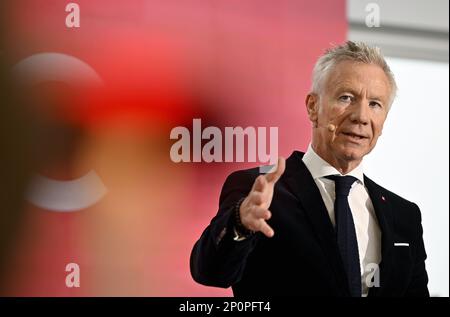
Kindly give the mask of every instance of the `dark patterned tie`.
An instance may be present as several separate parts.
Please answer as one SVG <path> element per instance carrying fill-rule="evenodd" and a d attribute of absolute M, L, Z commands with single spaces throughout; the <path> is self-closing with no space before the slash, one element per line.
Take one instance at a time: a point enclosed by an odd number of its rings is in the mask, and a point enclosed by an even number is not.
<path fill-rule="evenodd" d="M 343 176 L 332 175 L 325 177 L 332 180 L 335 182 L 335 192 L 336 196 L 334 204 L 336 229 L 337 240 L 341 256 L 347 276 L 349 285 L 350 293 L 352 297 L 361 297 L 361 276 L 359 256 L 358 245 L 353 218 L 348 200 L 348 196 L 352 185 L 357 179 L 351 176 Z"/>

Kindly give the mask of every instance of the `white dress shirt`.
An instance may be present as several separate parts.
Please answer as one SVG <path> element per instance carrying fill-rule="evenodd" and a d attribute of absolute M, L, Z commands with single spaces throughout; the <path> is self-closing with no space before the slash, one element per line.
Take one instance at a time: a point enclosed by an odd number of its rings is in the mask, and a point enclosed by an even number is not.
<path fill-rule="evenodd" d="M 379 264 L 381 260 L 381 233 L 372 203 L 367 190 L 364 185 L 364 181 L 362 164 L 360 164 L 347 174 L 358 179 L 351 187 L 348 199 L 354 222 L 358 245 L 360 264 L 362 279 L 362 296 L 367 296 L 368 292 L 368 287 L 366 283 L 366 276 L 373 271 L 368 264 L 374 263 Z M 310 143 L 307 151 L 303 157 L 303 161 L 310 172 L 319 190 L 333 225 L 335 227 L 335 214 L 334 210 L 335 190 L 335 184 L 333 180 L 329 180 L 324 176 L 335 175 L 342 175 L 339 171 L 324 160 L 313 150 Z"/>

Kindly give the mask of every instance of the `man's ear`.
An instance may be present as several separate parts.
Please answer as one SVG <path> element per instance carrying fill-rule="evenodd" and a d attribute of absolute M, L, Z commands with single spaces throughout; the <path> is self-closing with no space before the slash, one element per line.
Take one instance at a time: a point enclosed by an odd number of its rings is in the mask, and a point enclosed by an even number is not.
<path fill-rule="evenodd" d="M 317 94 L 313 93 L 310 93 L 306 96 L 305 103 L 307 110 L 308 116 L 313 125 L 313 127 L 317 127 L 318 123 L 318 114 L 319 98 Z"/>

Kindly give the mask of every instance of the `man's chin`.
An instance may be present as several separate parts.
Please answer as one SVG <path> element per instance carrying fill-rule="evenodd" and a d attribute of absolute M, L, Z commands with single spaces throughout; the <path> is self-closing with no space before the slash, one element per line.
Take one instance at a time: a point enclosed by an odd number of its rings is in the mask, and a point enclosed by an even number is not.
<path fill-rule="evenodd" d="M 361 161 L 366 154 L 366 152 L 359 150 L 361 149 L 356 149 L 352 148 L 350 149 L 344 149 L 340 154 L 342 155 L 339 155 L 341 159 L 350 163 L 351 162 L 357 162 Z"/>

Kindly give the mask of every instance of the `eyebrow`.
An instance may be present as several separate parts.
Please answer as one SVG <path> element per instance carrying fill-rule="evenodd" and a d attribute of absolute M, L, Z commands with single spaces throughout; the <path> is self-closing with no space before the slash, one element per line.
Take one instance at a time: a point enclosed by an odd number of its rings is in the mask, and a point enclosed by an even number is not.
<path fill-rule="evenodd" d="M 343 92 L 348 92 L 354 95 L 359 95 L 359 93 L 354 89 L 347 86 L 343 86 L 341 87 L 337 87 L 336 92 L 336 94 L 339 94 Z M 367 98 L 372 101 L 376 101 L 384 103 L 385 102 L 382 97 L 378 96 L 375 96 Z"/>
<path fill-rule="evenodd" d="M 336 92 L 336 94 L 344 92 L 349 92 L 356 95 L 358 94 L 356 90 L 355 89 L 344 86 L 340 87 L 338 86 L 335 92 Z"/>

